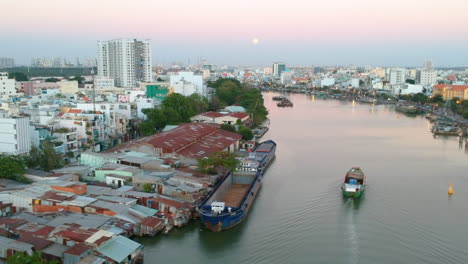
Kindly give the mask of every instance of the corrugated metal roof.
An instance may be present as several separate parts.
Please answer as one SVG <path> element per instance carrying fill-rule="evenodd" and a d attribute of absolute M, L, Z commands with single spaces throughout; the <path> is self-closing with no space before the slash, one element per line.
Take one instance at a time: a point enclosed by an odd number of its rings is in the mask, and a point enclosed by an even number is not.
<path fill-rule="evenodd" d="M 63 258 L 63 256 L 64 252 L 70 248 L 70 247 L 63 245 L 55 243 L 42 250 L 43 253 L 47 254 L 61 258 Z"/>
<path fill-rule="evenodd" d="M 90 197 L 80 196 L 76 196 L 75 199 L 71 200 L 64 201 L 60 204 L 66 205 L 70 205 L 74 206 L 83 207 L 88 205 L 96 201 L 96 199 Z"/>
<path fill-rule="evenodd" d="M 20 251 L 23 252 L 32 250 L 33 246 L 33 245 L 8 238 L 1 236 L 0 237 L 0 249 L 12 249 L 16 251 Z"/>
<path fill-rule="evenodd" d="M 147 216 L 154 216 L 158 211 L 158 210 L 150 208 L 136 204 L 132 206 L 132 210 L 133 209 L 140 212 L 141 213 Z"/>
<path fill-rule="evenodd" d="M 98 228 L 108 222 L 111 218 L 111 217 L 103 215 L 93 214 L 87 214 L 89 215 L 82 214 L 68 213 L 70 214 L 58 216 L 49 222 L 48 221 L 48 225 L 53 226 L 60 226 L 67 223 L 70 224 L 74 223 L 86 228 Z"/>
<path fill-rule="evenodd" d="M 97 256 L 89 255 L 82 259 L 76 264 L 104 264 L 105 262 L 105 260 L 104 259 Z"/>
<path fill-rule="evenodd" d="M 99 252 L 105 256 L 112 259 L 118 263 L 122 262 L 124 260 L 141 246 L 140 244 L 125 237 L 121 236 L 116 236 L 99 247 L 97 250 Z"/>

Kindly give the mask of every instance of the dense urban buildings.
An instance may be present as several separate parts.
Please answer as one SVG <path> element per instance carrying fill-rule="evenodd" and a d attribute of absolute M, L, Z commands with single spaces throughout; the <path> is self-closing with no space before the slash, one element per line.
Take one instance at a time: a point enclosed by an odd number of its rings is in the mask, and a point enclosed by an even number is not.
<path fill-rule="evenodd" d="M 280 77 L 282 72 L 284 72 L 286 69 L 286 64 L 281 62 L 275 62 L 274 64 L 273 62 L 273 66 L 272 68 L 274 77 L 275 76 L 276 76 Z"/>
<path fill-rule="evenodd" d="M 4 57 L 0 57 L 0 68 L 14 67 L 15 66 L 15 62 L 14 58 Z"/>
<path fill-rule="evenodd" d="M 135 87 L 140 82 L 150 82 L 152 79 L 152 65 L 150 44 L 149 40 L 125 39 L 115 39 L 117 40 L 103 41 L 99 41 L 98 45 L 97 62 L 98 76 L 111 77 L 115 82 L 115 86 L 120 87 Z"/>

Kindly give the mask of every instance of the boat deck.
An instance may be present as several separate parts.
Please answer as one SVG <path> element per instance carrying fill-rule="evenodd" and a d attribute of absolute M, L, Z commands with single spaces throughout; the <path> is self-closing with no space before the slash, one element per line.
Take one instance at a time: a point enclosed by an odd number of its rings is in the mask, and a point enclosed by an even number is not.
<path fill-rule="evenodd" d="M 242 199 L 249 188 L 251 186 L 248 184 L 233 184 L 229 189 L 224 195 L 221 201 L 224 202 L 227 207 L 238 207 Z"/>

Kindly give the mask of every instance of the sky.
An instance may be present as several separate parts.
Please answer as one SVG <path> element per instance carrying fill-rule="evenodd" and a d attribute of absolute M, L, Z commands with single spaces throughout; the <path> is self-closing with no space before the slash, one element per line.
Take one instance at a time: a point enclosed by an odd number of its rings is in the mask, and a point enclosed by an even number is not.
<path fill-rule="evenodd" d="M 288 0 L 137 0 L 13 0 L 0 0 L 1 10 L 0 57 L 14 57 L 18 64 L 28 64 L 33 57 L 96 57 L 97 40 L 108 40 L 118 38 L 139 38 L 151 40 L 154 65 L 178 62 L 195 63 L 204 59 L 208 63 L 223 65 L 246 65 L 257 66 L 268 65 L 276 61 L 282 61 L 290 65 L 337 65 L 420 66 L 425 59 L 432 59 L 435 66 L 468 66 L 468 0 Z M 252 42 L 257 37 L 258 43 Z"/>

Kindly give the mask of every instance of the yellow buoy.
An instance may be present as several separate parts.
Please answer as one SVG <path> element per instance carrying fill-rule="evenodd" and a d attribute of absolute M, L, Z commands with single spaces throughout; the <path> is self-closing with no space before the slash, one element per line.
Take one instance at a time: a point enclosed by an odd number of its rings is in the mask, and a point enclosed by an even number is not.
<path fill-rule="evenodd" d="M 449 184 L 448 194 L 451 195 L 453 195 L 454 192 L 452 184 Z"/>

